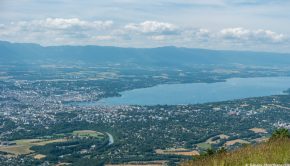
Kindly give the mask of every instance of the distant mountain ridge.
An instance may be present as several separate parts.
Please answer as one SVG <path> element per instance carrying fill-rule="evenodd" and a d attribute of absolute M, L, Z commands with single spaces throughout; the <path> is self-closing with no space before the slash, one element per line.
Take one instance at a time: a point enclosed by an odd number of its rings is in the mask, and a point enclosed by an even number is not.
<path fill-rule="evenodd" d="M 85 64 L 96 64 L 117 63 L 124 64 L 129 63 L 143 65 L 171 66 L 172 65 L 176 66 L 183 65 L 181 66 L 200 65 L 208 65 L 212 64 L 221 65 L 239 64 L 246 65 L 273 65 L 277 66 L 282 65 L 290 65 L 290 54 L 282 53 L 248 52 L 250 51 L 224 51 L 201 49 L 170 47 L 148 48 L 125 48 L 105 46 L 52 46 L 44 47 L 37 44 L 15 43 L 0 41 L 0 63 L 46 64 L 55 63 L 66 64 L 72 64 L 76 63 Z"/>

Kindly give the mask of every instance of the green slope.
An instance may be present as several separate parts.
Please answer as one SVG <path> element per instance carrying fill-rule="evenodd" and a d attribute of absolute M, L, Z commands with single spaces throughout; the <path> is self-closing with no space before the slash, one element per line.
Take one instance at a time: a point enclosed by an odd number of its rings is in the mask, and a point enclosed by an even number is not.
<path fill-rule="evenodd" d="M 227 152 L 214 154 L 209 156 L 201 157 L 195 160 L 185 162 L 180 165 L 185 166 L 243 166 L 253 164 L 290 164 L 290 142 L 289 135 L 282 137 L 275 135 L 278 132 L 274 132 L 271 140 L 261 144 L 255 145 L 251 145 L 244 147 L 232 152 Z M 281 133 L 284 134 L 286 133 Z"/>

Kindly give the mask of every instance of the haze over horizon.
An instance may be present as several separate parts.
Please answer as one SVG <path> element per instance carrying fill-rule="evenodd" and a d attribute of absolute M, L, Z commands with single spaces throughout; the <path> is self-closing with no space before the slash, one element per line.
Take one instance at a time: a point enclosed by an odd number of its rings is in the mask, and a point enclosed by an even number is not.
<path fill-rule="evenodd" d="M 226 50 L 244 50 L 274 52 L 290 52 L 290 20 L 290 1 L 274 0 L 235 0 L 231 1 L 227 0 L 191 0 L 187 1 L 183 0 L 177 2 L 172 0 L 149 0 L 145 2 L 130 0 L 109 0 L 105 2 L 85 2 L 62 0 L 45 0 L 41 1 L 31 0 L 10 1 L 6 0 L 0 1 L 0 40 L 23 43 L 36 43 L 47 46 L 50 45 L 95 45 L 125 47 L 142 47 L 140 48 L 169 46 Z"/>

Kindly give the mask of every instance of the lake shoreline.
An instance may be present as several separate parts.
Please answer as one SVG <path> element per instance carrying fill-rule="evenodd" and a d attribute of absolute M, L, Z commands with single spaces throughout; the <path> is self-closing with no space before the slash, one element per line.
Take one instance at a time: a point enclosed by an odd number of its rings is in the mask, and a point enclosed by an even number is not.
<path fill-rule="evenodd" d="M 251 77 L 247 78 L 231 78 L 227 79 L 223 82 L 205 83 L 165 84 L 161 84 L 151 87 L 135 89 L 121 92 L 121 96 L 105 98 L 95 102 L 75 102 L 71 105 L 85 106 L 102 105 L 177 105 L 200 104 L 208 103 L 213 102 L 218 102 L 255 97 L 261 97 L 275 95 L 286 95 L 285 91 L 290 88 L 290 77 Z"/>

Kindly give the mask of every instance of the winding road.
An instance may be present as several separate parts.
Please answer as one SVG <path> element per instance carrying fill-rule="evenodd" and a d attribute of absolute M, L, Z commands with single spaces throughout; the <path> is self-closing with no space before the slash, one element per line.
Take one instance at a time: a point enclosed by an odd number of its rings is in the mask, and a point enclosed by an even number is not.
<path fill-rule="evenodd" d="M 114 143 L 114 139 L 112 135 L 110 133 L 106 132 L 106 134 L 107 134 L 109 138 L 109 142 L 108 145 L 112 145 Z"/>

